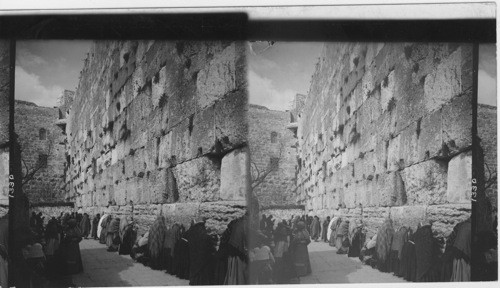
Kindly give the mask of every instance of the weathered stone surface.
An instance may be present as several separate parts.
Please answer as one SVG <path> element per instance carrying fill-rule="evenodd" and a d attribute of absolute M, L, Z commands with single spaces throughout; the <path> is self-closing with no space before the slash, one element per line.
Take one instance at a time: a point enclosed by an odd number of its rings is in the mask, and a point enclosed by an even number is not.
<path fill-rule="evenodd" d="M 445 149 L 444 154 L 453 155 L 471 147 L 472 143 L 472 104 L 471 106 L 472 98 L 472 94 L 467 93 L 451 100 L 449 104 L 445 105 L 442 110 L 443 135 L 442 136 L 444 146 L 445 144 Z"/>
<path fill-rule="evenodd" d="M 183 202 L 200 201 L 200 202 L 207 201 L 215 201 L 219 199 L 219 189 L 221 189 L 221 174 L 226 173 L 220 169 L 219 164 L 205 157 L 202 157 L 188 161 L 178 165 L 174 168 L 174 173 L 178 188 L 179 194 L 179 201 Z"/>
<path fill-rule="evenodd" d="M 65 197 L 74 201 L 77 207 L 90 211 L 108 208 L 111 213 L 126 213 L 134 205 L 134 214 L 142 231 L 146 230 L 158 214 L 163 213 L 172 219 L 178 217 L 187 224 L 198 211 L 200 201 L 220 202 L 221 176 L 221 166 L 233 173 L 233 168 L 221 163 L 223 156 L 229 152 L 247 146 L 246 113 L 246 92 L 244 43 L 187 41 L 104 41 L 94 43 L 83 68 L 75 99 L 70 106 L 66 129 L 67 139 L 66 150 L 70 156 L 65 177 Z M 234 193 L 245 199 L 246 190 Z M 240 178 L 246 178 L 246 171 L 241 171 Z"/>
<path fill-rule="evenodd" d="M 440 108 L 444 104 L 448 102 L 452 97 L 459 95 L 462 91 L 461 83 L 462 79 L 461 48 L 459 48 L 453 53 L 438 66 L 436 70 L 431 73 L 425 78 L 424 91 L 425 91 L 424 96 L 425 106 L 428 111 L 433 111 Z"/>
<path fill-rule="evenodd" d="M 199 71 L 196 83 L 197 87 L 198 101 L 198 106 L 202 108 L 212 105 L 217 100 L 231 91 L 236 90 L 237 86 L 236 87 L 235 58 L 238 57 L 235 48 L 236 43 L 233 43 L 212 59 L 203 69 Z"/>
<path fill-rule="evenodd" d="M 207 219 L 206 225 L 208 229 L 216 233 L 221 234 L 226 230 L 228 223 L 232 220 L 241 217 L 245 214 L 246 210 L 246 201 L 245 200 L 241 201 L 229 201 L 209 202 L 201 203 L 199 210 L 199 216 Z"/>
<path fill-rule="evenodd" d="M 406 191 L 408 204 L 412 205 L 419 204 L 440 204 L 446 202 L 447 174 L 447 165 L 441 161 L 434 160 L 430 160 L 405 168 L 402 172 L 402 176 Z"/>
<path fill-rule="evenodd" d="M 419 223 L 425 223 L 427 216 L 427 206 L 421 205 L 417 205 L 415 206 L 406 206 L 392 207 L 390 210 L 390 216 L 393 221 L 393 225 L 395 229 L 403 226 L 410 227 L 415 232 Z"/>
<path fill-rule="evenodd" d="M 468 219 L 471 215 L 471 203 L 465 203 L 463 204 L 432 205 L 427 207 L 427 220 L 432 223 L 432 228 L 435 234 L 446 237 L 450 234 L 455 226 L 459 223 Z"/>
<path fill-rule="evenodd" d="M 297 140 L 294 136 L 292 131 L 285 128 L 290 121 L 290 112 L 278 111 L 270 110 L 263 106 L 249 105 L 248 118 L 248 128 L 249 132 L 248 137 L 253 176 L 255 179 L 257 173 L 264 173 L 270 168 L 271 158 L 279 159 L 277 168 L 270 173 L 258 186 L 254 187 L 253 193 L 257 196 L 261 210 L 273 205 L 285 205 L 296 204 L 296 198 L 294 192 L 296 189 L 296 169 L 302 169 L 298 163 L 295 144 Z"/>
<path fill-rule="evenodd" d="M 472 152 L 466 152 L 458 155 L 451 159 L 448 164 L 447 191 L 447 202 L 452 203 L 470 203 L 471 199 L 472 187 Z"/>
<path fill-rule="evenodd" d="M 222 160 L 221 166 L 220 199 L 234 201 L 241 201 L 246 199 L 246 194 L 248 190 L 249 180 L 247 177 L 250 163 L 249 162 L 249 154 L 247 148 L 240 148 L 242 149 L 237 149 L 225 155 Z"/>

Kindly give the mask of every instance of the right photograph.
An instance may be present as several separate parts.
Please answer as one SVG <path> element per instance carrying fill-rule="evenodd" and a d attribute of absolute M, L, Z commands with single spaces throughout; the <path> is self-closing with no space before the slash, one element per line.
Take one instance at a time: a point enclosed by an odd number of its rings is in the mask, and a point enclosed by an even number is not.
<path fill-rule="evenodd" d="M 475 261 L 474 272 L 485 280 L 497 280 L 496 90 L 496 66 L 495 45 L 479 45 L 479 50 L 470 43 L 336 43 L 255 41 L 248 44 L 249 137 L 251 168 L 252 208 L 255 224 L 251 227 L 249 252 L 251 284 L 319 283 L 432 282 L 471 281 L 471 261 Z M 472 224 L 473 178 L 473 129 L 484 155 L 484 196 L 480 201 L 481 225 Z M 471 249 L 475 229 L 481 232 L 481 249 Z M 473 119 L 473 110 L 477 108 L 477 119 Z"/>

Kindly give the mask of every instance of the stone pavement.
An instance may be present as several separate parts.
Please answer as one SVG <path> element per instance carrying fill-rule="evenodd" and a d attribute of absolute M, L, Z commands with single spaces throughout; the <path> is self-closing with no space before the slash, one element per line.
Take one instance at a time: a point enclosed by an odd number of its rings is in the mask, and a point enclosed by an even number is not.
<path fill-rule="evenodd" d="M 180 279 L 165 272 L 154 270 L 139 263 L 133 261 L 129 255 L 120 255 L 116 252 L 107 252 L 105 245 L 101 244 L 97 241 L 89 239 L 84 240 L 80 244 L 84 270 L 83 272 L 72 276 L 72 281 L 75 286 L 82 287 L 107 287 L 116 286 L 120 287 L 135 286 L 171 286 L 188 285 L 189 281 Z"/>
<path fill-rule="evenodd" d="M 390 273 L 384 273 L 380 271 L 362 263 L 358 258 L 350 258 L 345 255 L 336 254 L 337 249 L 328 245 L 328 243 L 313 241 L 308 247 L 312 270 L 312 274 L 299 279 L 301 284 L 338 283 L 388 283 L 407 282 L 405 279 L 394 276 Z"/>

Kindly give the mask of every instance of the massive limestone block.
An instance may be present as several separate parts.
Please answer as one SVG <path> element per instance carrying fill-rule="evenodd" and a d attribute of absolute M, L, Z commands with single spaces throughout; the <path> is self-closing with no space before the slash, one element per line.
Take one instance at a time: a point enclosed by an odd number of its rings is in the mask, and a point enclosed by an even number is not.
<path fill-rule="evenodd" d="M 201 157 L 182 163 L 174 167 L 175 182 L 177 183 L 179 195 L 179 201 L 183 202 L 204 201 L 216 201 L 219 197 L 219 188 L 221 184 L 221 172 L 219 169 L 218 164 L 206 157 Z"/>
<path fill-rule="evenodd" d="M 447 164 L 442 161 L 434 160 L 431 160 L 416 164 L 406 168 L 402 172 L 402 176 L 406 191 L 408 204 L 412 205 L 421 204 L 438 204 L 445 203 L 446 199 L 447 177 Z"/>
<path fill-rule="evenodd" d="M 248 148 L 239 148 L 241 149 L 236 149 L 230 152 L 223 157 L 221 165 L 220 199 L 234 201 L 245 200 L 249 183 L 247 177 L 249 169 L 249 157 Z"/>
<path fill-rule="evenodd" d="M 425 78 L 424 91 L 425 108 L 429 111 L 433 111 L 437 109 L 454 97 L 462 92 L 461 79 L 462 81 L 462 67 L 461 48 L 459 48 L 447 58 L 438 66 L 436 70 L 431 73 Z"/>
<path fill-rule="evenodd" d="M 472 145 L 472 135 L 471 131 L 472 127 L 472 96 L 469 92 L 451 100 L 449 104 L 445 105 L 442 110 L 443 132 L 442 137 L 445 151 L 442 152 L 451 155 L 453 155 L 468 148 Z"/>
<path fill-rule="evenodd" d="M 207 202 L 201 203 L 199 210 L 199 216 L 207 219 L 206 225 L 208 229 L 219 234 L 223 233 L 226 229 L 228 223 L 232 220 L 240 217 L 244 215 L 246 211 L 246 203 L 243 199 L 243 201 L 229 201 Z"/>
<path fill-rule="evenodd" d="M 247 143 L 248 129 L 247 113 L 248 109 L 247 104 L 247 94 L 243 91 L 239 91 L 225 95 L 223 101 L 216 102 L 214 107 L 215 111 L 215 139 L 216 153 L 220 153 L 242 145 Z"/>
<path fill-rule="evenodd" d="M 423 161 L 441 155 L 442 151 L 442 123 L 443 119 L 441 110 L 436 110 L 436 111 L 420 119 L 419 123 L 417 123 L 418 148 L 418 160 Z"/>
<path fill-rule="evenodd" d="M 450 203 L 470 203 L 472 187 L 471 180 L 472 182 L 472 155 L 470 151 L 466 153 L 462 153 L 454 157 L 448 164 L 447 191 L 447 201 Z"/>
<path fill-rule="evenodd" d="M 236 81 L 235 58 L 238 57 L 236 50 L 236 44 L 233 43 L 227 47 L 206 65 L 198 74 L 196 83 L 197 87 L 198 101 L 198 107 L 203 108 L 211 105 L 216 101 L 227 93 L 236 89 Z"/>
<path fill-rule="evenodd" d="M 408 206 L 392 207 L 390 210 L 390 216 L 393 221 L 394 228 L 398 228 L 404 226 L 410 227 L 415 232 L 420 222 L 421 223 L 425 223 L 427 215 L 427 206 L 423 205 L 417 205 L 415 206 Z"/>
<path fill-rule="evenodd" d="M 373 198 L 379 206 L 386 207 L 403 205 L 406 204 L 407 198 L 404 184 L 401 176 L 399 171 L 395 171 L 379 175 L 376 179 L 377 187 L 377 193 Z"/>
<path fill-rule="evenodd" d="M 427 211 L 427 220 L 431 222 L 433 231 L 436 235 L 441 236 L 448 237 L 452 231 L 456 224 L 466 220 L 471 216 L 471 203 L 465 203 L 463 204 L 456 204 L 436 205 L 432 205 L 428 206 Z"/>

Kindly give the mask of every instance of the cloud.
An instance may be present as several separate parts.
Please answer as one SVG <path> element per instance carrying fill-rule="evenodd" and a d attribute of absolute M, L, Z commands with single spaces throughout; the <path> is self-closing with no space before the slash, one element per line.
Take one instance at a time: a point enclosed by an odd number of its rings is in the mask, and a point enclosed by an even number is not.
<path fill-rule="evenodd" d="M 250 69 L 248 75 L 249 79 L 249 102 L 252 104 L 261 105 L 273 110 L 280 110 L 282 111 L 291 109 L 291 104 L 296 94 L 296 92 L 290 89 L 280 90 L 276 88 L 273 84 L 272 80 L 268 78 L 262 77 Z"/>
<path fill-rule="evenodd" d="M 27 49 L 23 48 L 21 48 L 16 51 L 16 63 L 22 67 L 27 68 L 35 67 L 41 65 L 47 65 L 48 63 L 43 58 L 32 53 Z"/>
<path fill-rule="evenodd" d="M 62 87 L 55 85 L 56 86 L 47 87 L 43 86 L 40 81 L 39 76 L 29 73 L 20 66 L 16 66 L 15 73 L 15 99 L 22 100 L 32 102 L 40 106 L 50 107 L 57 106 L 57 101 L 59 97 L 62 93 L 64 89 Z"/>
<path fill-rule="evenodd" d="M 496 77 L 491 77 L 489 73 L 485 71 L 480 69 L 478 72 L 478 102 L 484 104 L 495 106 L 497 105 L 496 101 L 497 97 L 496 88 Z"/>

